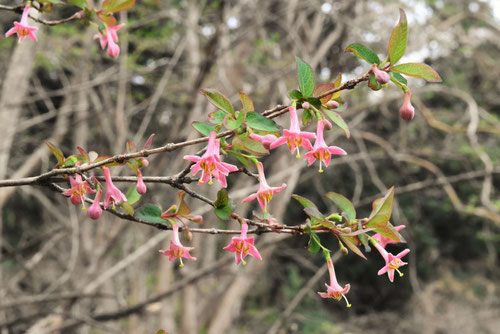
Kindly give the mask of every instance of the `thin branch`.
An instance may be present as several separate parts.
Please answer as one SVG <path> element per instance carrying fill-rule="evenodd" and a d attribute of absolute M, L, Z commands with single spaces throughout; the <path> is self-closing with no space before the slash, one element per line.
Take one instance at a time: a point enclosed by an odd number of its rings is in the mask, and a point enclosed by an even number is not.
<path fill-rule="evenodd" d="M 40 19 L 29 14 L 29 17 L 35 21 L 42 24 L 51 26 L 56 25 L 63 24 L 71 21 L 84 19 L 85 15 L 84 11 L 78 11 L 71 16 L 69 17 L 58 20 L 51 20 L 51 21 Z M 13 7 L 11 6 L 0 5 L 0 10 L 5 10 L 12 11 L 18 14 L 22 14 L 23 10 L 25 6 L 24 5 L 18 6 Z"/>

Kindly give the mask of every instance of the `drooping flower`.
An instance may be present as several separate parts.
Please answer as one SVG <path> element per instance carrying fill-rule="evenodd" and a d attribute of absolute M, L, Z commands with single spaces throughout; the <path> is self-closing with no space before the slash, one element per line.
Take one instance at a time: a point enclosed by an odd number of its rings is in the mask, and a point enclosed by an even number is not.
<path fill-rule="evenodd" d="M 382 84 L 386 84 L 389 82 L 390 78 L 389 74 L 385 71 L 381 70 L 377 68 L 376 64 L 374 64 L 373 68 L 372 66 L 372 71 L 375 76 L 376 79 L 379 84 L 384 85 Z"/>
<path fill-rule="evenodd" d="M 273 195 L 279 192 L 285 188 L 287 184 L 283 183 L 281 187 L 270 187 L 267 182 L 265 177 L 264 172 L 263 166 L 261 162 L 258 162 L 258 169 L 260 186 L 257 192 L 249 196 L 242 200 L 243 203 L 245 203 L 255 199 L 257 199 L 265 214 L 267 211 L 267 203 L 271 200 Z"/>
<path fill-rule="evenodd" d="M 213 183 L 212 178 L 217 179 L 223 188 L 227 187 L 226 176 L 230 173 L 238 170 L 237 166 L 227 163 L 221 162 L 220 155 L 220 141 L 216 137 L 216 132 L 212 131 L 209 135 L 208 145 L 205 153 L 201 157 L 193 155 L 185 155 L 184 159 L 191 161 L 196 162 L 191 168 L 193 174 L 197 174 L 202 169 L 202 173 L 198 183 L 202 184 L 208 181 L 209 185 Z"/>
<path fill-rule="evenodd" d="M 160 250 L 159 252 L 164 255 L 169 257 L 170 261 L 174 261 L 176 259 L 180 259 L 180 267 L 183 267 L 184 265 L 182 258 L 185 258 L 189 260 L 196 260 L 196 258 L 191 256 L 189 252 L 194 248 L 190 247 L 184 247 L 181 243 L 179 237 L 179 227 L 176 223 L 172 226 L 173 230 L 173 234 L 172 239 L 170 243 L 170 248 L 167 250 Z"/>
<path fill-rule="evenodd" d="M 253 133 L 251 133 L 250 136 L 251 139 L 258 141 L 268 150 L 272 148 L 269 146 L 275 141 L 278 139 L 275 135 L 271 134 L 264 135 L 264 136 Z"/>
<path fill-rule="evenodd" d="M 335 146 L 327 146 L 325 142 L 323 133 L 324 129 L 326 123 L 325 120 L 320 120 L 317 125 L 317 129 L 316 140 L 314 146 L 310 151 L 305 154 L 305 159 L 308 160 L 308 166 L 311 166 L 317 159 L 321 161 L 320 162 L 319 172 L 322 173 L 323 172 L 322 165 L 323 162 L 327 167 L 330 162 L 332 154 L 343 155 L 347 154 L 342 148 Z"/>
<path fill-rule="evenodd" d="M 87 211 L 88 216 L 92 219 L 96 220 L 101 216 L 103 211 L 100 205 L 100 202 L 102 193 L 102 189 L 99 189 L 96 194 L 94 201 Z"/>
<path fill-rule="evenodd" d="M 70 200 L 74 205 L 83 204 L 82 210 L 86 208 L 84 203 L 86 193 L 95 193 L 96 191 L 91 188 L 87 181 L 83 181 L 82 176 L 78 174 L 76 174 L 74 179 L 72 176 L 69 177 L 70 181 L 71 188 L 62 193 L 64 195 L 70 197 Z"/>
<path fill-rule="evenodd" d="M 120 50 L 119 46 L 116 44 L 118 41 L 117 31 L 121 29 L 125 24 L 121 24 L 110 27 L 106 26 L 105 32 L 104 34 L 100 33 L 100 32 L 94 35 L 94 39 L 99 38 L 101 47 L 104 50 L 108 46 L 107 52 L 110 57 L 115 58 L 119 56 Z"/>
<path fill-rule="evenodd" d="M 146 185 L 143 180 L 143 176 L 141 171 L 139 170 L 141 169 L 137 169 L 137 180 L 136 189 L 138 193 L 142 195 L 146 193 L 147 189 Z"/>
<path fill-rule="evenodd" d="M 240 237 L 233 237 L 231 243 L 224 248 L 224 249 L 235 253 L 236 264 L 243 263 L 244 266 L 247 263 L 243 260 L 247 255 L 251 255 L 257 259 L 262 260 L 262 258 L 260 254 L 254 245 L 254 237 L 248 238 L 247 236 L 248 226 L 245 222 L 241 226 L 241 233 Z"/>
<path fill-rule="evenodd" d="M 405 92 L 403 104 L 399 110 L 401 118 L 405 120 L 409 121 L 413 119 L 415 114 L 415 110 L 411 103 L 411 93 L 409 90 Z"/>
<path fill-rule="evenodd" d="M 38 39 L 34 33 L 39 28 L 28 25 L 28 19 L 29 5 L 25 5 L 20 22 L 14 21 L 14 25 L 11 29 L 6 32 L 5 36 L 8 37 L 16 33 L 18 37 L 20 44 L 27 36 L 36 42 Z"/>
<path fill-rule="evenodd" d="M 346 284 L 344 288 L 341 287 L 337 281 L 333 264 L 331 258 L 328 258 L 327 261 L 329 271 L 330 279 L 330 285 L 324 283 L 327 288 L 327 292 L 317 292 L 323 298 L 332 298 L 338 301 L 342 298 L 344 298 L 348 307 L 351 307 L 351 305 L 348 301 L 345 295 L 349 292 L 350 288 L 350 284 Z"/>
<path fill-rule="evenodd" d="M 296 150 L 296 157 L 299 158 L 301 157 L 299 149 L 302 146 L 309 150 L 313 148 L 309 140 L 315 138 L 315 134 L 310 132 L 301 131 L 297 114 L 296 108 L 292 106 L 289 108 L 290 120 L 290 130 L 283 130 L 283 137 L 279 138 L 273 142 L 270 146 L 271 150 L 287 142 L 289 148 L 292 153 Z"/>
<path fill-rule="evenodd" d="M 108 207 L 111 203 L 112 205 L 113 210 L 115 208 L 115 204 L 119 205 L 120 204 L 127 201 L 127 199 L 125 195 L 113 184 L 111 177 L 110 172 L 108 167 L 103 167 L 104 175 L 105 173 L 106 187 L 106 191 L 104 204 L 104 208 L 108 208 Z"/>
<path fill-rule="evenodd" d="M 373 238 L 378 241 L 382 248 L 383 247 L 385 249 L 387 244 L 392 244 L 396 243 L 396 241 L 387 237 L 377 233 L 378 234 L 373 235 Z M 397 225 L 399 226 L 394 226 L 395 230 L 398 231 L 399 231 L 405 228 L 405 225 Z"/>
<path fill-rule="evenodd" d="M 406 249 L 396 255 L 388 252 L 378 242 L 372 238 L 370 239 L 372 243 L 383 257 L 386 263 L 385 266 L 378 271 L 378 275 L 382 275 L 386 272 L 390 281 L 393 282 L 394 280 L 394 273 L 396 270 L 401 278 L 404 274 L 398 269 L 407 264 L 400 259 L 410 252 L 410 249 Z"/>

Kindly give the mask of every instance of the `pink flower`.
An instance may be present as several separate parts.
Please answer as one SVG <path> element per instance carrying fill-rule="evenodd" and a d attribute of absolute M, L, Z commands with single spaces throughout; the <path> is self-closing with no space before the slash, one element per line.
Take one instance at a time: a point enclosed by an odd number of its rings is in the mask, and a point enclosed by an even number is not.
<path fill-rule="evenodd" d="M 106 27 L 104 36 L 101 32 L 94 35 L 94 39 L 99 38 L 101 47 L 103 50 L 108 46 L 107 52 L 110 57 L 115 58 L 119 56 L 120 50 L 119 46 L 116 44 L 118 41 L 117 31 L 121 29 L 125 24 L 116 25 L 111 27 Z"/>
<path fill-rule="evenodd" d="M 289 148 L 292 153 L 296 150 L 296 157 L 300 159 L 300 154 L 299 147 L 303 145 L 306 149 L 311 150 L 312 146 L 309 140 L 315 138 L 315 134 L 310 132 L 301 131 L 300 128 L 296 108 L 292 106 L 289 108 L 290 120 L 290 130 L 283 130 L 283 136 L 275 141 L 270 145 L 270 148 L 273 149 L 287 142 Z"/>
<path fill-rule="evenodd" d="M 138 193 L 142 195 L 146 193 L 147 189 L 146 185 L 143 180 L 143 176 L 141 171 L 139 170 L 141 169 L 137 169 L 137 180 L 136 189 Z"/>
<path fill-rule="evenodd" d="M 283 183 L 281 187 L 270 187 L 267 183 L 264 173 L 263 165 L 260 161 L 257 166 L 258 168 L 259 178 L 260 184 L 259 188 L 257 192 L 249 196 L 241 201 L 244 203 L 248 202 L 252 200 L 257 199 L 265 214 L 267 211 L 267 203 L 271 200 L 273 195 L 279 192 L 285 188 L 287 184 Z"/>
<path fill-rule="evenodd" d="M 104 204 L 104 208 L 108 208 L 108 207 L 111 203 L 112 205 L 113 210 L 115 208 L 115 204 L 121 204 L 122 202 L 126 202 L 127 200 L 126 196 L 114 185 L 111 178 L 109 168 L 107 167 L 103 167 L 104 175 L 105 173 L 106 187 L 106 191 Z"/>
<path fill-rule="evenodd" d="M 325 142 L 323 134 L 325 125 L 325 120 L 320 120 L 317 125 L 317 129 L 316 140 L 314 146 L 310 151 L 305 154 L 305 159 L 308 160 L 308 166 L 311 166 L 316 160 L 316 159 L 320 160 L 319 172 L 323 173 L 322 164 L 323 163 L 327 166 L 329 165 L 332 154 L 343 155 L 348 154 L 341 148 L 336 146 L 332 146 L 328 147 Z"/>
<path fill-rule="evenodd" d="M 14 23 L 14 27 L 7 31 L 5 35 L 7 38 L 15 33 L 17 33 L 19 40 L 20 44 L 27 36 L 36 42 L 38 40 L 34 33 L 39 28 L 28 25 L 28 19 L 29 5 L 24 7 L 20 23 L 16 21 Z"/>
<path fill-rule="evenodd" d="M 251 139 L 258 141 L 268 150 L 272 149 L 270 147 L 270 146 L 272 143 L 278 139 L 275 135 L 270 134 L 264 135 L 264 136 L 253 133 L 251 133 L 250 136 Z"/>
<path fill-rule="evenodd" d="M 87 181 L 83 181 L 81 175 L 77 174 L 74 179 L 72 176 L 69 177 L 70 181 L 71 188 L 62 193 L 64 195 L 70 197 L 70 201 L 75 205 L 84 203 L 82 209 L 85 209 L 85 203 L 84 205 L 85 197 L 85 193 L 95 193 L 96 191 L 90 188 L 90 186 Z"/>
<path fill-rule="evenodd" d="M 348 307 L 351 307 L 351 305 L 348 301 L 345 295 L 349 292 L 350 288 L 350 284 L 346 284 L 344 288 L 339 285 L 337 281 L 333 264 L 331 258 L 328 258 L 327 261 L 330 277 L 330 285 L 324 283 L 327 288 L 327 292 L 317 292 L 323 298 L 332 298 L 338 301 L 342 298 L 344 298 Z"/>
<path fill-rule="evenodd" d="M 376 64 L 374 64 L 373 68 L 372 66 L 372 71 L 378 83 L 382 85 L 388 83 L 390 79 L 390 77 L 388 73 L 384 71 L 377 68 Z"/>
<path fill-rule="evenodd" d="M 244 222 L 241 226 L 241 233 L 240 237 L 233 237 L 231 243 L 224 248 L 224 249 L 235 253 L 236 264 L 243 263 L 243 265 L 247 265 L 244 259 L 247 255 L 251 255 L 257 259 L 262 260 L 262 258 L 260 254 L 254 245 L 254 237 L 247 238 L 248 225 Z"/>
<path fill-rule="evenodd" d="M 387 272 L 390 281 L 393 282 L 394 280 L 394 273 L 396 270 L 401 278 L 405 274 L 401 273 L 398 268 L 408 264 L 400 259 L 410 252 L 410 249 L 406 249 L 401 252 L 395 256 L 391 253 L 387 252 L 376 240 L 371 239 L 372 244 L 375 246 L 386 262 L 385 266 L 378 271 L 378 275 L 382 275 Z"/>
<path fill-rule="evenodd" d="M 209 135 L 209 139 L 206 152 L 200 157 L 192 155 L 187 155 L 183 158 L 190 161 L 197 162 L 191 168 L 195 176 L 201 169 L 202 173 L 198 183 L 202 184 L 208 181 L 209 184 L 212 184 L 212 177 L 216 178 L 220 183 L 223 188 L 227 187 L 226 176 L 230 173 L 238 170 L 237 166 L 227 163 L 221 162 L 220 155 L 220 141 L 216 137 L 216 132 L 212 131 Z"/>
<path fill-rule="evenodd" d="M 191 247 L 184 247 L 181 243 L 179 237 L 179 227 L 176 223 L 172 226 L 173 230 L 173 236 L 171 241 L 169 250 L 160 250 L 159 252 L 164 255 L 169 257 L 170 261 L 174 261 L 176 259 L 180 259 L 180 267 L 184 266 L 182 259 L 183 258 L 190 260 L 196 260 L 196 258 L 191 256 L 189 253 L 193 248 Z"/>
<path fill-rule="evenodd" d="M 373 238 L 378 241 L 381 246 L 381 247 L 385 249 L 387 244 L 393 244 L 397 242 L 387 237 L 377 233 L 378 234 L 373 235 Z M 399 226 L 394 226 L 395 230 L 398 231 L 399 231 L 405 228 L 405 225 L 397 225 Z"/>
<path fill-rule="evenodd" d="M 97 219 L 101 216 L 103 211 L 100 205 L 100 202 L 102 193 L 102 189 L 99 189 L 96 194 L 94 201 L 87 211 L 88 216 L 92 219 L 96 220 Z"/>
<path fill-rule="evenodd" d="M 413 119 L 415 114 L 415 110 L 411 103 L 411 92 L 408 90 L 409 91 L 405 92 L 403 104 L 399 111 L 402 119 L 409 121 Z"/>

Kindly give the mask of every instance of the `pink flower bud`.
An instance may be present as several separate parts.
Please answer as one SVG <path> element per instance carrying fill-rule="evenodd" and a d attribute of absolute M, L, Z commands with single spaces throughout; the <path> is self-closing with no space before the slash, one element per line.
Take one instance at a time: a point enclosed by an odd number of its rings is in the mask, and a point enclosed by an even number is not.
<path fill-rule="evenodd" d="M 100 205 L 100 201 L 102 193 L 103 192 L 100 188 L 96 195 L 93 203 L 89 208 L 87 211 L 88 216 L 92 219 L 96 220 L 101 216 L 103 211 Z"/>
<path fill-rule="evenodd" d="M 339 103 L 337 101 L 331 100 L 326 103 L 327 108 L 330 109 L 335 109 L 339 107 Z"/>
<path fill-rule="evenodd" d="M 400 113 L 401 118 L 408 121 L 412 120 L 414 118 L 415 110 L 413 106 L 411 104 L 411 93 L 412 92 L 408 91 L 405 94 L 403 104 L 399 111 Z"/>
<path fill-rule="evenodd" d="M 138 172 L 138 178 L 136 188 L 137 192 L 142 195 L 146 193 L 147 189 L 146 184 L 144 183 L 142 174 L 139 169 Z"/>
<path fill-rule="evenodd" d="M 305 101 L 307 102 L 303 102 L 302 104 L 302 108 L 306 110 L 309 109 L 310 109 L 311 106 L 309 102 Z"/>
<path fill-rule="evenodd" d="M 380 70 L 375 66 L 373 67 L 372 68 L 372 72 L 373 72 L 378 83 L 382 85 L 388 83 L 390 79 L 390 77 L 388 73 L 384 71 Z"/>
<path fill-rule="evenodd" d="M 142 167 L 147 167 L 149 165 L 149 161 L 145 158 L 141 157 L 140 159 L 139 157 L 140 164 L 141 162 Z"/>

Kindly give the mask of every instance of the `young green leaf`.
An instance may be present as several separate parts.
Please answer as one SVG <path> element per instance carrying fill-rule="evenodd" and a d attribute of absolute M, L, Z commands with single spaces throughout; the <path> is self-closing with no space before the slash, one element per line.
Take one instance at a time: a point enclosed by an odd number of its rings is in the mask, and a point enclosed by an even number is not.
<path fill-rule="evenodd" d="M 214 124 L 221 124 L 223 121 L 227 114 L 227 113 L 221 110 L 216 110 L 218 111 L 213 112 L 208 115 L 209 122 L 213 123 Z"/>
<path fill-rule="evenodd" d="M 238 151 L 234 150 L 229 150 L 226 152 L 237 158 L 242 164 L 248 168 L 251 166 L 251 165 L 248 159 L 245 155 Z"/>
<path fill-rule="evenodd" d="M 308 245 L 308 250 L 311 254 L 315 254 L 320 250 L 321 246 L 320 240 L 316 233 L 312 234 L 311 233 L 310 239 Z"/>
<path fill-rule="evenodd" d="M 230 207 L 227 204 L 226 206 L 215 208 L 215 213 L 220 219 L 225 220 L 229 219 L 230 217 L 232 212 Z"/>
<path fill-rule="evenodd" d="M 246 112 L 249 112 L 254 111 L 254 105 L 252 99 L 246 94 L 242 92 L 240 92 L 239 95 L 240 101 L 242 102 L 243 108 Z"/>
<path fill-rule="evenodd" d="M 76 6 L 81 8 L 85 8 L 88 7 L 87 2 L 87 0 L 68 0 L 68 3 Z"/>
<path fill-rule="evenodd" d="M 357 238 L 356 237 L 348 236 L 340 236 L 340 237 L 345 244 L 355 253 L 359 256 L 366 260 L 366 258 L 359 248 L 357 247 L 356 243 L 361 244 Z"/>
<path fill-rule="evenodd" d="M 312 112 L 309 110 L 303 110 L 302 118 L 302 122 L 304 125 L 305 126 L 311 122 L 313 118 L 314 117 Z"/>
<path fill-rule="evenodd" d="M 44 143 L 48 146 L 49 149 L 53 154 L 56 158 L 60 166 L 61 165 L 64 163 L 64 156 L 61 150 L 53 144 L 45 140 L 44 139 Z"/>
<path fill-rule="evenodd" d="M 136 203 L 140 200 L 141 196 L 137 191 L 136 189 L 136 185 L 134 185 L 126 192 L 127 201 L 130 205 L 134 205 Z"/>
<path fill-rule="evenodd" d="M 137 210 L 135 212 L 134 216 L 137 218 L 152 222 L 154 223 L 158 223 L 165 224 L 165 219 L 161 218 L 160 217 L 162 213 L 162 209 L 155 205 L 149 204 L 143 206 Z"/>
<path fill-rule="evenodd" d="M 355 209 L 353 205 L 347 198 L 340 194 L 334 192 L 330 192 L 326 194 L 326 197 L 332 201 L 333 203 L 337 205 L 339 209 L 343 212 L 345 212 L 348 222 L 353 222 L 356 217 L 356 213 Z"/>
<path fill-rule="evenodd" d="M 394 187 L 391 187 L 383 198 L 376 199 L 373 203 L 373 209 L 369 217 L 367 222 L 362 225 L 366 228 L 378 228 L 385 227 L 391 216 L 393 203 L 394 193 Z"/>
<path fill-rule="evenodd" d="M 232 141 L 232 144 L 233 148 L 249 152 L 250 153 L 256 155 L 266 155 L 270 153 L 268 151 L 260 142 L 253 140 L 247 136 L 243 136 L 239 135 L 240 136 L 235 136 Z"/>
<path fill-rule="evenodd" d="M 389 72 L 395 72 L 418 78 L 422 78 L 429 82 L 442 82 L 442 80 L 438 73 L 434 69 L 428 65 L 421 63 L 404 63 L 406 64 L 401 64 L 390 68 Z"/>
<path fill-rule="evenodd" d="M 316 205 L 314 203 L 307 199 L 301 196 L 294 194 L 293 193 L 292 198 L 293 198 L 297 200 L 304 208 L 311 207 L 317 208 L 316 207 Z"/>
<path fill-rule="evenodd" d="M 369 64 L 371 65 L 375 63 L 375 64 L 380 65 L 380 60 L 378 56 L 371 50 L 363 45 L 355 43 L 353 43 L 348 46 L 345 50 L 345 52 L 352 52 L 356 55 L 355 56 L 365 61 Z"/>
<path fill-rule="evenodd" d="M 297 62 L 298 78 L 300 90 L 303 96 L 307 97 L 311 96 L 314 90 L 314 74 L 311 66 L 298 57 L 296 57 Z"/>
<path fill-rule="evenodd" d="M 126 10 L 133 8 L 135 4 L 135 0 L 104 0 L 102 6 L 102 10 L 105 12 L 116 12 Z"/>
<path fill-rule="evenodd" d="M 198 122 L 194 122 L 190 125 L 201 134 L 204 136 L 209 136 L 210 132 L 214 131 L 215 130 L 215 126 L 203 123 Z"/>
<path fill-rule="evenodd" d="M 270 132 L 278 132 L 281 130 L 278 126 L 274 121 L 263 116 L 262 115 L 255 112 L 248 112 L 246 116 L 246 118 L 245 122 L 250 128 L 263 131 Z"/>
<path fill-rule="evenodd" d="M 288 93 L 290 98 L 293 99 L 302 99 L 303 97 L 302 93 L 300 91 L 293 89 L 295 90 L 292 90 Z"/>
<path fill-rule="evenodd" d="M 224 95 L 217 91 L 212 89 L 200 89 L 200 92 L 208 98 L 210 102 L 211 103 L 218 108 L 223 110 L 224 111 L 233 115 L 234 117 L 235 113 L 235 112 L 233 107 L 229 101 Z"/>
<path fill-rule="evenodd" d="M 347 138 L 350 138 L 350 131 L 347 125 L 341 116 L 336 112 L 326 109 L 324 109 L 325 114 L 338 126 L 343 130 Z"/>
<path fill-rule="evenodd" d="M 400 74 L 395 72 L 388 72 L 390 77 L 391 77 L 391 81 L 395 82 L 393 81 L 395 80 L 399 82 L 405 85 L 407 84 L 407 80 Z"/>
<path fill-rule="evenodd" d="M 236 120 L 232 115 L 226 113 L 226 116 L 224 120 L 224 124 L 227 129 L 232 130 L 236 129 L 242 125 L 245 119 L 246 112 L 243 110 L 238 112 Z"/>
<path fill-rule="evenodd" d="M 400 18 L 399 22 L 393 31 L 389 42 L 388 51 L 389 60 L 392 65 L 396 64 L 401 58 L 404 54 L 406 50 L 407 45 L 408 33 L 407 20 L 405 12 L 400 8 Z"/>
<path fill-rule="evenodd" d="M 217 192 L 217 198 L 215 202 L 214 203 L 214 207 L 217 208 L 219 208 L 228 205 L 228 200 L 229 202 L 227 190 L 223 188 Z"/>

